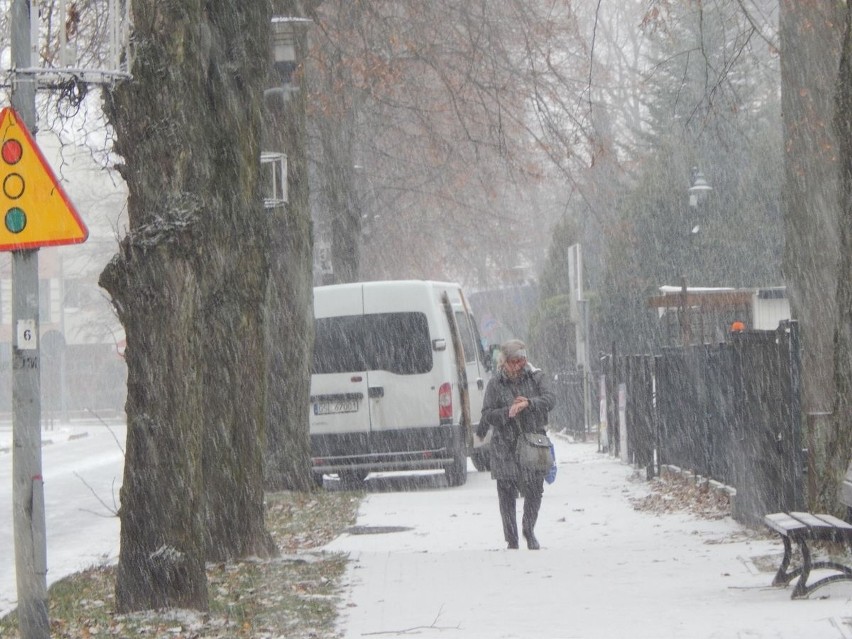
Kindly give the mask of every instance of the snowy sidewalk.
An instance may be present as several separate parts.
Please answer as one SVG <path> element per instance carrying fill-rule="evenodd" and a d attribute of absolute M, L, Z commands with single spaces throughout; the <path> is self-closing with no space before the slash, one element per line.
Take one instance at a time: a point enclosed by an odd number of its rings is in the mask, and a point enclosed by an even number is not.
<path fill-rule="evenodd" d="M 345 600 L 341 608 L 340 632 L 346 637 L 455 637 L 470 639 L 577 637 L 585 639 L 696 638 L 852 639 L 852 583 L 836 584 L 816 593 L 824 599 L 790 601 L 790 590 L 769 587 L 782 552 L 781 541 L 757 537 L 728 518 L 718 521 L 702 520 L 685 513 L 660 515 L 635 510 L 630 500 L 649 494 L 648 483 L 635 478 L 631 468 L 596 451 L 596 444 L 556 441 L 560 470 L 555 484 L 547 486 L 536 532 L 542 544 L 542 551 L 506 551 L 498 515 L 495 485 L 487 473 L 471 472 L 466 486 L 448 490 L 441 476 L 421 477 L 417 489 L 405 492 L 382 478 L 368 480 L 371 492 L 363 502 L 357 523 L 362 534 L 342 534 L 325 549 L 350 553 Z"/>

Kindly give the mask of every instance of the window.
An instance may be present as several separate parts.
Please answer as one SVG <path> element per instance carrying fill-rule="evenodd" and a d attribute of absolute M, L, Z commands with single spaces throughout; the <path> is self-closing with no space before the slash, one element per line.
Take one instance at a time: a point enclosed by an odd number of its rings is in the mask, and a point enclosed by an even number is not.
<path fill-rule="evenodd" d="M 402 375 L 422 374 L 431 370 L 433 364 L 431 345 L 426 317 L 423 313 L 387 313 L 358 316 L 347 316 L 317 319 L 315 323 L 315 338 L 313 362 L 313 373 L 320 374 L 374 370 L 383 370 Z"/>
<path fill-rule="evenodd" d="M 461 311 L 456 311 L 455 318 L 461 338 L 466 363 L 472 363 L 476 362 L 476 349 L 471 332 L 470 322 L 467 315 Z"/>
<path fill-rule="evenodd" d="M 401 375 L 424 374 L 432 369 L 432 353 L 426 316 L 421 313 L 391 313 L 365 316 L 371 348 L 369 350 L 370 358 L 368 362 L 371 370 L 384 370 Z"/>
<path fill-rule="evenodd" d="M 362 316 L 344 316 L 328 318 L 317 319 L 315 323 L 315 336 L 312 373 L 321 374 L 344 372 L 366 371 L 365 328 Z"/>
<path fill-rule="evenodd" d="M 485 366 L 486 370 L 490 370 L 491 358 L 486 352 L 486 343 L 481 336 L 478 327 L 476 319 L 471 314 L 470 319 L 470 323 L 473 334 L 480 363 Z"/>

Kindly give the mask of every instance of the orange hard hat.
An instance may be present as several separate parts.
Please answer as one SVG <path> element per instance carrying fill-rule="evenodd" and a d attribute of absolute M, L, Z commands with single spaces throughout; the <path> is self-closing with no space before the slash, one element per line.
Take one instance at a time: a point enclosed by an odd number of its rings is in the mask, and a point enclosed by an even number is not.
<path fill-rule="evenodd" d="M 741 332 L 745 330 L 745 324 L 741 321 L 737 320 L 732 323 L 731 327 L 731 331 L 734 332 Z"/>

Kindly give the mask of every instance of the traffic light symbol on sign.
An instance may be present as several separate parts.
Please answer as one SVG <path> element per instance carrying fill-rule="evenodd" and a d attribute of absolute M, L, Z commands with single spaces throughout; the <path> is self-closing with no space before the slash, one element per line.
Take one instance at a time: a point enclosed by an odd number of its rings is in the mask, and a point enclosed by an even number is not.
<path fill-rule="evenodd" d="M 0 111 L 0 211 L 3 220 L 0 226 L 0 251 L 35 248 L 45 246 L 79 243 L 86 241 L 88 232 L 19 116 L 9 107 Z"/>
<path fill-rule="evenodd" d="M 19 163 L 23 156 L 23 147 L 20 141 L 13 137 L 4 141 L 0 147 L 0 155 L 2 155 L 3 162 L 11 168 L 3 180 L 3 195 L 10 200 L 17 200 L 25 193 L 25 182 L 23 176 L 14 171 L 15 165 Z M 23 210 L 16 206 L 12 206 L 5 214 L 5 226 L 11 233 L 20 233 L 26 225 L 26 215 Z"/>

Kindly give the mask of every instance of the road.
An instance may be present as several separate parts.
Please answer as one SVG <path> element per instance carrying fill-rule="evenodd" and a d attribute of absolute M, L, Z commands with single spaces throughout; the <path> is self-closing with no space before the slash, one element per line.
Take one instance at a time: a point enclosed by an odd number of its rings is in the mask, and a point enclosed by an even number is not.
<path fill-rule="evenodd" d="M 96 422 L 59 424 L 54 429 L 43 431 L 42 464 L 45 487 L 45 504 L 49 584 L 82 569 L 117 558 L 119 543 L 119 522 L 116 514 L 123 469 L 123 451 L 126 429 L 122 423 L 108 427 Z M 0 512 L 8 514 L 0 518 L 0 614 L 5 614 L 17 605 L 13 533 L 11 425 L 0 423 Z"/>

